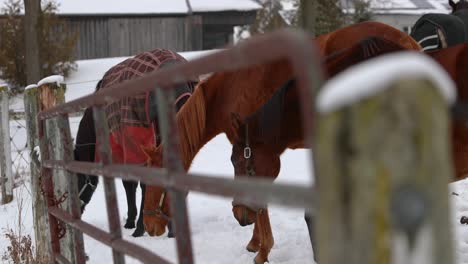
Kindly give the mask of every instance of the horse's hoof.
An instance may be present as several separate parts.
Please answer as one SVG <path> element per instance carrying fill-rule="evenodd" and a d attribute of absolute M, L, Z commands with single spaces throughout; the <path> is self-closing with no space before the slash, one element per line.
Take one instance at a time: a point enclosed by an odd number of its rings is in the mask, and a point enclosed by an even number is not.
<path fill-rule="evenodd" d="M 254 258 L 254 261 L 253 259 L 254 264 L 262 264 L 267 263 L 269 262 L 268 258 L 264 259 L 263 259 L 258 256 Z"/>
<path fill-rule="evenodd" d="M 139 229 L 137 228 L 132 235 L 134 237 L 140 237 L 144 235 L 145 231 L 144 229 Z"/>
<path fill-rule="evenodd" d="M 132 221 L 127 220 L 125 225 L 124 226 L 125 229 L 131 229 L 135 228 L 135 223 L 136 222 Z"/>
<path fill-rule="evenodd" d="M 175 236 L 173 232 L 168 232 L 168 238 L 174 238 Z"/>
<path fill-rule="evenodd" d="M 259 246 L 254 246 L 249 244 L 246 248 L 246 250 L 250 252 L 255 253 L 259 251 Z"/>

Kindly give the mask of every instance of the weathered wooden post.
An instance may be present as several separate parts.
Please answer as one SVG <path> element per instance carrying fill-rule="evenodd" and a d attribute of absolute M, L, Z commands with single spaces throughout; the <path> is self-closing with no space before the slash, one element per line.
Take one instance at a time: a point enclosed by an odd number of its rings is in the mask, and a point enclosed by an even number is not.
<path fill-rule="evenodd" d="M 76 219 L 80 218 L 80 212 L 78 198 L 77 176 L 72 173 L 64 170 L 52 170 L 43 168 L 41 178 L 41 186 L 45 189 L 47 206 L 60 206 L 72 215 Z M 73 159 L 73 151 L 72 142 L 68 120 L 68 115 L 62 115 L 55 118 L 46 120 L 42 125 L 46 124 L 42 131 L 43 135 L 38 136 L 40 140 L 41 156 L 44 159 L 49 159 L 62 160 L 66 162 Z M 59 253 L 64 257 L 73 263 L 85 263 L 84 248 L 82 233 L 75 230 L 59 221 L 49 213 L 49 218 L 51 243 L 54 255 L 52 256 L 60 258 Z M 37 94 L 39 103 L 38 110 L 43 111 L 59 104 L 64 103 L 66 87 L 61 76 L 51 76 L 42 80 L 38 83 Z M 56 236 L 63 235 L 62 239 Z"/>
<path fill-rule="evenodd" d="M 32 194 L 32 206 L 35 237 L 36 252 L 37 256 L 45 257 L 51 249 L 49 244 L 50 238 L 50 233 L 44 231 L 49 229 L 47 214 L 47 206 L 42 192 L 40 180 L 40 167 L 41 167 L 39 155 L 39 146 L 37 126 L 38 100 L 37 89 L 37 85 L 30 85 L 25 88 L 24 97 L 25 114 L 27 131 L 27 144 L 29 149 L 30 155 L 31 190 Z"/>
<path fill-rule="evenodd" d="M 453 255 L 451 233 L 449 226 L 448 182 L 453 176 L 450 142 L 449 118 L 448 105 L 455 100 L 454 86 L 446 73 L 432 61 L 422 55 L 403 53 L 380 58 L 350 70 L 329 82 L 318 95 L 318 112 L 316 127 L 316 142 L 314 148 L 315 165 L 319 196 L 319 211 L 317 224 L 319 263 L 335 264 L 342 263 L 360 264 L 419 263 L 434 263 L 453 264 Z"/>
<path fill-rule="evenodd" d="M 13 184 L 12 165 L 11 154 L 10 137 L 9 114 L 9 106 L 8 89 L 6 85 L 0 85 L 0 121 L 1 125 L 0 144 L 0 168 L 1 172 L 0 176 L 1 194 L 2 192 L 1 200 L 1 204 L 7 204 L 13 200 Z"/>

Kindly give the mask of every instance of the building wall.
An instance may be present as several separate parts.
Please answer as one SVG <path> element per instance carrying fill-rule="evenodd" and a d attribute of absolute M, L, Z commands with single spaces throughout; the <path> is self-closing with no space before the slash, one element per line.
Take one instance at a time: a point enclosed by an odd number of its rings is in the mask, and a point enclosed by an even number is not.
<path fill-rule="evenodd" d="M 98 17 L 71 17 L 66 18 L 71 32 L 77 32 L 78 36 L 78 41 L 76 49 L 76 59 L 86 59 L 106 57 L 128 56 L 156 48 L 164 48 L 177 51 L 198 50 L 202 50 L 202 34 L 201 25 L 196 23 L 190 27 L 186 25 L 186 17 L 110 17 L 106 18 Z M 194 17 L 196 21 L 200 17 Z"/>
<path fill-rule="evenodd" d="M 373 16 L 373 20 L 381 22 L 392 26 L 408 33 L 410 33 L 411 29 L 411 28 L 420 17 L 420 15 L 411 15 L 391 14 L 376 14 Z"/>

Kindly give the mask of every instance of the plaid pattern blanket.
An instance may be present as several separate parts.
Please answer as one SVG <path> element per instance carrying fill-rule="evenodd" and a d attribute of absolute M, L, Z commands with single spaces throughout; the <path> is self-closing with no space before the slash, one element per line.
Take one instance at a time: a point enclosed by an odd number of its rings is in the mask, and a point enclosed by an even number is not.
<path fill-rule="evenodd" d="M 163 49 L 157 49 L 139 54 L 116 65 L 107 71 L 103 77 L 101 87 L 104 89 L 115 84 L 143 76 L 147 73 L 157 70 L 165 63 L 172 61 L 176 61 L 185 62 L 186 60 L 178 54 L 172 51 Z M 111 132 L 118 130 L 124 125 L 143 127 L 149 127 L 152 125 L 147 113 L 147 103 L 148 93 L 144 93 L 132 97 L 128 97 L 110 104 L 106 106 L 106 112 L 108 120 L 108 124 Z"/>
<path fill-rule="evenodd" d="M 108 124 L 111 134 L 110 141 L 114 163 L 141 163 L 145 161 L 145 156 L 141 149 L 141 146 L 147 146 L 156 144 L 155 135 L 157 130 L 153 113 L 154 109 L 148 107 L 155 108 L 154 102 L 150 103 L 148 101 L 152 92 L 147 92 L 134 96 L 125 98 L 108 104 L 105 108 Z M 115 84 L 140 77 L 146 74 L 157 70 L 165 65 L 186 61 L 183 57 L 172 51 L 164 49 L 157 49 L 139 54 L 116 65 L 107 71 L 102 79 L 101 85 L 101 89 L 105 89 Z M 182 85 L 186 89 L 179 95 L 179 89 L 176 89 L 176 97 L 189 96 L 193 90 L 193 85 L 188 85 Z"/>

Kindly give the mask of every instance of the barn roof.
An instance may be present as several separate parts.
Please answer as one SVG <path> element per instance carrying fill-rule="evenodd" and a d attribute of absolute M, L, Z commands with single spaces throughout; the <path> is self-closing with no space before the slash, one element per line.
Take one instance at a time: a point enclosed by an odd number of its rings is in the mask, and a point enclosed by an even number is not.
<path fill-rule="evenodd" d="M 187 14 L 189 10 L 185 0 L 54 0 L 59 6 L 58 14 L 61 15 L 156 15 L 179 14 Z M 262 7 L 254 0 L 190 0 L 193 12 L 197 13 L 208 12 L 235 11 L 254 11 Z M 7 0 L 0 0 L 0 7 L 4 7 Z"/>
<path fill-rule="evenodd" d="M 427 13 L 448 13 L 451 9 L 448 4 L 448 0 L 371 0 L 371 8 L 375 14 L 410 14 L 419 15 Z M 343 7 L 351 9 L 353 8 L 352 1 L 348 0 L 341 0 Z"/>

